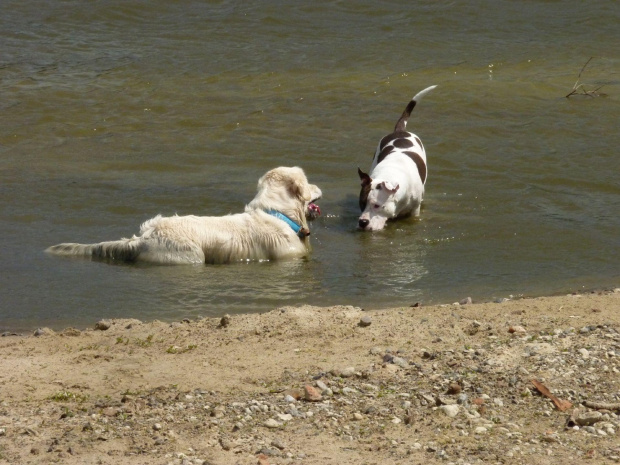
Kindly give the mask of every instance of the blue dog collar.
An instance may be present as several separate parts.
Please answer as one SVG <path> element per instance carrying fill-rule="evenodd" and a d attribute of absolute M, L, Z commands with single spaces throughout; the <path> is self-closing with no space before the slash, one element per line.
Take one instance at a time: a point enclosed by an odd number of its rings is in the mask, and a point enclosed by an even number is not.
<path fill-rule="evenodd" d="M 278 211 L 274 210 L 267 210 L 264 212 L 283 221 L 288 224 L 295 233 L 302 238 L 308 235 L 307 230 L 304 231 L 301 225 L 298 224 L 282 213 Z"/>

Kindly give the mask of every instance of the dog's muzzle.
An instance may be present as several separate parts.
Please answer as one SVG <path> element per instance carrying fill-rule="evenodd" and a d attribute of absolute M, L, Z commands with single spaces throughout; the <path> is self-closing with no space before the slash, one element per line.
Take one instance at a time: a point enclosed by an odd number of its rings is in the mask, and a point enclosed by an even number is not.
<path fill-rule="evenodd" d="M 307 219 L 312 220 L 316 219 L 317 218 L 321 215 L 321 211 L 319 206 L 312 202 L 308 204 L 306 215 Z"/>

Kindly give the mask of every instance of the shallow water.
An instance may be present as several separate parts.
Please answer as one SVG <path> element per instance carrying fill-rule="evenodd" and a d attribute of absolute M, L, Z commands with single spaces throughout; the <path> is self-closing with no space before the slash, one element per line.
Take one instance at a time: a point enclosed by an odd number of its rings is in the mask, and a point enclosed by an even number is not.
<path fill-rule="evenodd" d="M 536 295 L 618 285 L 620 186 L 618 179 L 620 67 L 620 8 L 615 1 L 582 2 L 524 1 L 465 2 L 340 2 L 139 1 L 59 2 L 4 0 L 0 6 L 0 330 L 86 326 L 105 316 L 168 320 L 267 310 L 303 302 L 319 305 L 350 304 L 366 308 L 451 302 L 467 296 L 480 300 L 517 295 Z M 254 194 L 257 178 L 277 165 L 299 165 L 323 191 L 322 217 L 313 224 L 311 257 L 293 262 L 176 267 L 116 265 L 46 256 L 42 250 L 58 242 L 97 242 L 132 235 L 143 221 L 159 213 L 218 215 L 241 211 Z M 356 232 L 358 182 L 357 166 L 368 170 L 377 141 L 391 129 L 412 94 L 432 84 L 440 85 L 415 108 L 408 127 L 424 140 L 430 170 L 421 220 L 395 222 L 378 234 Z M 583 64 L 595 56 L 580 78 L 588 91 L 604 84 L 605 97 L 564 97 L 571 89 Z"/>

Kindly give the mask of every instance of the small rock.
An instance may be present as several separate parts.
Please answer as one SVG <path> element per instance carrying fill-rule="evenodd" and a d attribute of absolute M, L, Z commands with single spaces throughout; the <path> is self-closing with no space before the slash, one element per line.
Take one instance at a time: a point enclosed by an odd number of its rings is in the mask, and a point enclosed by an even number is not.
<path fill-rule="evenodd" d="M 160 431 L 162 429 L 162 425 L 160 423 L 156 423 L 153 425 L 153 429 L 156 431 Z"/>
<path fill-rule="evenodd" d="M 111 326 L 111 325 L 110 321 L 106 320 L 99 320 L 95 325 L 95 330 L 105 331 L 109 329 Z"/>
<path fill-rule="evenodd" d="M 279 439 L 275 439 L 271 441 L 271 445 L 276 448 L 282 450 L 286 449 L 286 445 L 280 440 Z"/>
<path fill-rule="evenodd" d="M 272 429 L 278 428 L 282 426 L 282 424 L 278 422 L 274 419 L 268 419 L 262 424 L 266 427 Z"/>
<path fill-rule="evenodd" d="M 317 390 L 317 389 L 312 386 L 308 385 L 304 385 L 304 397 L 306 401 L 313 402 L 318 402 L 322 400 L 322 396 Z"/>
<path fill-rule="evenodd" d="M 480 426 L 478 427 L 476 427 L 474 431 L 475 434 L 484 434 L 488 432 L 487 428 Z"/>
<path fill-rule="evenodd" d="M 468 298 L 463 299 L 458 303 L 461 305 L 467 305 L 472 304 L 472 298 L 470 297 L 466 297 Z"/>
<path fill-rule="evenodd" d="M 33 335 L 36 337 L 37 337 L 54 334 L 53 333 L 53 331 L 51 329 L 47 328 L 38 328 L 38 329 L 34 331 Z"/>
<path fill-rule="evenodd" d="M 225 328 L 226 327 L 230 325 L 231 319 L 230 315 L 226 314 L 220 319 L 219 327 Z"/>
<path fill-rule="evenodd" d="M 587 350 L 588 349 L 583 348 L 579 349 L 579 351 L 580 354 L 583 359 L 589 359 L 590 355 L 589 351 Z"/>
<path fill-rule="evenodd" d="M 508 330 L 509 333 L 514 334 L 522 334 L 526 333 L 526 331 L 524 327 L 519 325 L 514 325 L 516 326 L 510 326 Z"/>
<path fill-rule="evenodd" d="M 356 421 L 360 421 L 364 419 L 363 415 L 358 412 L 355 412 L 353 415 L 353 419 Z"/>
<path fill-rule="evenodd" d="M 286 403 L 292 403 L 296 402 L 296 399 L 290 395 L 287 394 L 284 399 Z"/>
<path fill-rule="evenodd" d="M 456 395 L 460 393 L 462 388 L 461 387 L 458 383 L 452 383 L 448 388 L 446 393 L 449 395 Z"/>
<path fill-rule="evenodd" d="M 319 380 L 316 383 L 317 387 L 323 391 L 327 390 L 328 388 L 328 387 L 323 381 Z"/>
<path fill-rule="evenodd" d="M 597 411 L 588 411 L 577 415 L 574 421 L 577 425 L 582 426 L 589 426 L 604 420 L 602 412 Z"/>
<path fill-rule="evenodd" d="M 447 416 L 451 418 L 453 418 L 457 416 L 460 410 L 459 406 L 455 404 L 451 405 L 442 405 L 442 406 L 438 408 Z"/>
<path fill-rule="evenodd" d="M 355 368 L 353 367 L 347 367 L 340 370 L 333 370 L 332 372 L 335 376 L 339 376 L 344 378 L 348 378 L 354 376 L 356 372 Z"/>
<path fill-rule="evenodd" d="M 372 320 L 370 316 L 366 315 L 365 315 L 360 319 L 359 324 L 359 326 L 363 327 L 367 327 L 371 325 L 372 324 Z"/>

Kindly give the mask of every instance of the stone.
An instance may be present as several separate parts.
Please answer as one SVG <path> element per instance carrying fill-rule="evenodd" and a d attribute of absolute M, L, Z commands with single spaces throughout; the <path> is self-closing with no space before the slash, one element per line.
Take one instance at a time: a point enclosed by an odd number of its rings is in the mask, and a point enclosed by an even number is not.
<path fill-rule="evenodd" d="M 111 326 L 111 324 L 109 320 L 99 320 L 95 325 L 95 330 L 105 331 L 109 329 Z"/>
<path fill-rule="evenodd" d="M 523 326 L 517 325 L 513 326 L 510 326 L 508 330 L 509 333 L 514 334 L 524 334 L 526 333 L 526 329 Z"/>
<path fill-rule="evenodd" d="M 578 414 L 574 421 L 577 425 L 582 426 L 590 426 L 596 423 L 604 420 L 602 412 L 596 411 L 588 411 Z"/>
<path fill-rule="evenodd" d="M 344 378 L 348 378 L 354 376 L 356 372 L 355 368 L 353 367 L 347 367 L 340 370 L 335 370 L 332 372 L 335 376 L 339 376 Z"/>
<path fill-rule="evenodd" d="M 442 406 L 438 408 L 447 416 L 451 418 L 453 418 L 457 416 L 460 410 L 460 408 L 457 404 L 453 404 L 451 405 L 442 405 Z"/>
<path fill-rule="evenodd" d="M 268 419 L 262 424 L 266 427 L 271 429 L 275 429 L 280 427 L 283 425 L 274 419 Z"/>
<path fill-rule="evenodd" d="M 317 387 L 323 391 L 327 390 L 328 388 L 328 387 L 323 381 L 319 380 L 316 383 Z"/>
<path fill-rule="evenodd" d="M 304 398 L 306 401 L 313 402 L 318 402 L 322 400 L 322 396 L 318 391 L 317 389 L 310 385 L 305 385 L 304 388 Z"/>
<path fill-rule="evenodd" d="M 48 328 L 38 328 L 38 329 L 34 331 L 33 335 L 36 337 L 51 335 L 55 333 L 50 329 Z"/>
<path fill-rule="evenodd" d="M 365 315 L 360 319 L 359 324 L 359 326 L 363 327 L 367 327 L 371 325 L 372 324 L 372 320 L 370 316 L 366 315 Z"/>
<path fill-rule="evenodd" d="M 458 383 L 452 383 L 448 388 L 446 393 L 449 395 L 456 395 L 460 393 L 462 388 L 461 387 Z"/>
<path fill-rule="evenodd" d="M 461 305 L 468 305 L 472 304 L 472 298 L 470 297 L 466 297 L 468 298 L 463 299 L 458 303 Z"/>
<path fill-rule="evenodd" d="M 579 349 L 579 351 L 580 354 L 583 359 L 589 359 L 590 355 L 589 351 L 587 350 L 588 349 L 583 348 Z"/>
<path fill-rule="evenodd" d="M 226 314 L 220 319 L 219 327 L 224 328 L 229 326 L 230 325 L 231 319 L 230 315 Z"/>
<path fill-rule="evenodd" d="M 394 364 L 402 368 L 407 368 L 409 365 L 408 361 L 401 357 L 393 357 L 392 362 Z"/>

